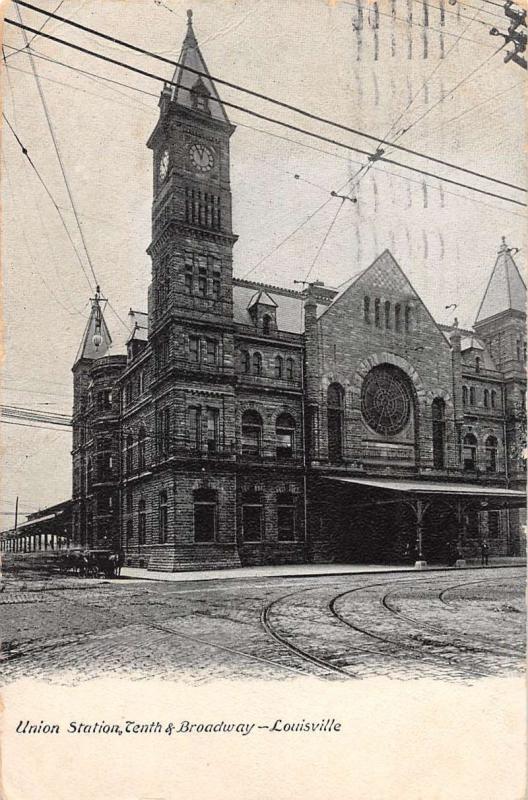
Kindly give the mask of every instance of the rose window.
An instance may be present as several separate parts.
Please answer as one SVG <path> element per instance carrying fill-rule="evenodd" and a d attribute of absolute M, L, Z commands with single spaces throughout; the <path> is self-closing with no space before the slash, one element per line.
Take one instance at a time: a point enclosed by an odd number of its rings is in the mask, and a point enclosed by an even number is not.
<path fill-rule="evenodd" d="M 390 365 L 381 365 L 372 369 L 367 375 L 363 383 L 361 398 L 361 407 L 363 418 L 370 427 L 378 433 L 386 435 L 394 435 L 400 432 L 409 421 L 411 409 L 411 398 L 409 388 L 408 379 L 402 371 Z"/>

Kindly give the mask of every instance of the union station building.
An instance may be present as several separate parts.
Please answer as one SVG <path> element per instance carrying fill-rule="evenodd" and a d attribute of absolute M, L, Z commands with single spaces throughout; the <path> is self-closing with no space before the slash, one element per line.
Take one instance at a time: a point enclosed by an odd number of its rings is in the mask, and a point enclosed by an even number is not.
<path fill-rule="evenodd" d="M 507 242 L 490 255 L 489 275 L 473 330 L 438 325 L 388 249 L 337 291 L 315 281 L 301 292 L 233 278 L 233 252 L 237 238 L 231 223 L 230 138 L 235 132 L 204 62 L 190 22 L 179 61 L 194 72 L 177 68 L 172 84 L 161 91 L 159 118 L 148 142 L 153 158 L 152 240 L 147 249 L 153 265 L 147 312 L 131 311 L 128 341 L 112 341 L 98 295 L 92 302 L 92 312 L 73 366 L 73 540 L 79 545 L 123 547 L 127 564 L 159 570 L 193 569 L 303 562 L 450 562 L 479 555 L 482 542 L 488 542 L 491 555 L 524 555 L 526 289 Z"/>

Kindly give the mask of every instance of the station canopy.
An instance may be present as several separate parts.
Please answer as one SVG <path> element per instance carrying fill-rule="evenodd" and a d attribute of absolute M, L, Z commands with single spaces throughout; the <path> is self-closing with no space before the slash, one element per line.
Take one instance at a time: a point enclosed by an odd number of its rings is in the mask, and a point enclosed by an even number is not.
<path fill-rule="evenodd" d="M 385 497 L 398 493 L 410 497 L 435 497 L 446 500 L 473 500 L 484 509 L 517 508 L 526 508 L 526 492 L 517 489 L 460 482 L 438 482 L 425 480 L 363 477 L 346 477 L 328 476 L 328 480 L 348 485 L 357 489 L 358 493 L 364 498 L 367 493 L 371 500 L 374 494 Z"/>

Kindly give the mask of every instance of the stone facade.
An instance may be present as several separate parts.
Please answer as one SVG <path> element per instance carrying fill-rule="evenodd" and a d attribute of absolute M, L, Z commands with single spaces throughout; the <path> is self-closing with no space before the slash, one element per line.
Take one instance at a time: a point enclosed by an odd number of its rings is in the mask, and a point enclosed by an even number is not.
<path fill-rule="evenodd" d="M 85 546 L 122 546 L 129 564 L 164 570 L 214 568 L 252 564 L 359 558 L 400 559 L 414 536 L 416 521 L 402 502 L 384 517 L 381 503 L 344 494 L 346 486 L 329 481 L 354 476 L 477 483 L 520 488 L 525 473 L 520 451 L 524 421 L 525 366 L 512 356 L 524 355 L 524 312 L 505 307 L 478 321 L 476 332 L 438 326 L 388 250 L 339 292 L 316 282 L 301 292 L 234 278 L 230 150 L 233 131 L 211 79 L 178 73 L 179 90 L 164 88 L 160 100 L 160 117 L 148 144 L 153 153 L 152 274 L 147 313 L 131 311 L 131 332 L 124 352 L 112 341 L 101 314 L 101 299 L 97 297 L 74 367 L 73 516 L 74 539 Z M 432 558 L 439 558 L 442 524 L 464 529 L 461 551 L 474 555 L 485 536 L 497 554 L 518 554 L 522 548 L 519 512 L 510 510 L 461 512 L 426 504 L 416 506 Z M 179 62 L 208 75 L 190 26 Z M 375 547 L 361 543 L 361 524 L 367 532 Z M 503 244 L 498 259 L 511 259 L 510 250 Z"/>

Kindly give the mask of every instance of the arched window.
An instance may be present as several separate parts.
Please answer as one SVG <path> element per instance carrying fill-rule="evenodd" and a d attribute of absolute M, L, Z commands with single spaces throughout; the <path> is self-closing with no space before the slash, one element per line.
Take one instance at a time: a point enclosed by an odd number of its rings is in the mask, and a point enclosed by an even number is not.
<path fill-rule="evenodd" d="M 390 328 L 391 326 L 391 305 L 390 301 L 385 301 L 384 306 L 384 310 L 385 328 Z"/>
<path fill-rule="evenodd" d="M 467 386 L 463 386 L 462 391 L 462 396 L 463 404 L 465 407 L 468 403 L 468 388 Z"/>
<path fill-rule="evenodd" d="M 435 469 L 444 469 L 445 465 L 445 401 L 441 398 L 435 398 L 432 405 L 432 426 L 433 448 L 433 465 Z"/>
<path fill-rule="evenodd" d="M 145 544 L 146 540 L 146 503 L 144 499 L 141 499 L 138 504 L 138 541 L 139 545 Z"/>
<path fill-rule="evenodd" d="M 411 329 L 412 321 L 412 310 L 410 306 L 406 306 L 405 309 L 405 329 L 408 333 Z"/>
<path fill-rule="evenodd" d="M 294 497 L 289 494 L 281 494 L 277 496 L 277 527 L 278 541 L 295 541 L 295 504 Z"/>
<path fill-rule="evenodd" d="M 163 544 L 167 542 L 168 532 L 168 499 L 166 490 L 159 493 L 159 543 Z"/>
<path fill-rule="evenodd" d="M 370 324 L 371 320 L 370 313 L 370 298 L 366 295 L 363 300 L 363 312 L 364 320 L 365 322 Z"/>
<path fill-rule="evenodd" d="M 272 321 L 271 316 L 266 314 L 267 315 L 264 315 L 262 320 L 263 330 L 263 334 L 265 335 L 269 335 L 271 331 L 271 323 Z"/>
<path fill-rule="evenodd" d="M 498 442 L 496 436 L 489 436 L 486 440 L 485 444 L 486 456 L 486 472 L 491 473 L 497 473 L 497 458 Z"/>
<path fill-rule="evenodd" d="M 244 373 L 248 374 L 250 371 L 250 355 L 248 351 L 242 351 L 241 354 L 241 359 L 242 369 Z"/>
<path fill-rule="evenodd" d="M 488 408 L 490 403 L 489 393 L 489 389 L 484 389 L 483 396 L 483 403 L 485 408 Z"/>
<path fill-rule="evenodd" d="M 278 459 L 288 459 L 294 457 L 295 433 L 296 424 L 294 419 L 290 414 L 284 413 L 277 418 L 276 425 L 276 454 Z"/>
<path fill-rule="evenodd" d="M 286 361 L 286 376 L 287 380 L 292 381 L 294 380 L 294 360 L 291 358 L 287 358 Z"/>
<path fill-rule="evenodd" d="M 495 408 L 496 406 L 496 396 L 497 394 L 495 390 L 491 390 L 491 408 Z"/>
<path fill-rule="evenodd" d="M 194 540 L 198 543 L 213 542 L 216 537 L 217 515 L 217 495 L 216 491 L 208 489 L 200 489 L 195 491 L 193 496 L 194 504 Z"/>
<path fill-rule="evenodd" d="M 376 327 L 380 327 L 381 325 L 381 302 L 379 298 L 375 298 L 374 305 L 374 319 Z"/>
<path fill-rule="evenodd" d="M 328 456 L 330 461 L 337 461 L 342 458 L 343 450 L 343 431 L 344 409 L 344 390 L 340 384 L 334 383 L 328 387 L 327 394 L 327 413 L 328 435 Z"/>
<path fill-rule="evenodd" d="M 244 542 L 256 542 L 262 540 L 263 505 L 261 494 L 252 491 L 244 494 L 242 500 L 242 534 Z"/>
<path fill-rule="evenodd" d="M 396 331 L 399 332 L 401 329 L 401 307 L 399 303 L 395 305 L 394 310 L 394 326 Z"/>
<path fill-rule="evenodd" d="M 146 464 L 146 432 L 144 426 L 141 426 L 138 435 L 138 471 L 144 471 Z"/>
<path fill-rule="evenodd" d="M 242 419 L 242 453 L 249 455 L 259 456 L 260 452 L 262 439 L 262 420 L 260 416 L 256 411 L 250 410 L 244 412 Z"/>
<path fill-rule="evenodd" d="M 133 452 L 134 442 L 132 434 L 128 434 L 126 438 L 125 468 L 125 471 L 127 475 L 131 474 L 133 470 Z"/>
<path fill-rule="evenodd" d="M 259 376 L 262 374 L 262 355 L 258 352 L 253 353 L 253 374 Z"/>
<path fill-rule="evenodd" d="M 283 379 L 283 359 L 280 355 L 275 357 L 274 365 L 275 379 Z"/>
<path fill-rule="evenodd" d="M 476 470 L 477 462 L 477 438 L 472 434 L 466 434 L 463 441 L 463 468 L 467 471 L 472 471 Z"/>
<path fill-rule="evenodd" d="M 472 406 L 476 404 L 476 391 L 475 387 L 470 387 L 469 396 L 469 401 Z"/>

